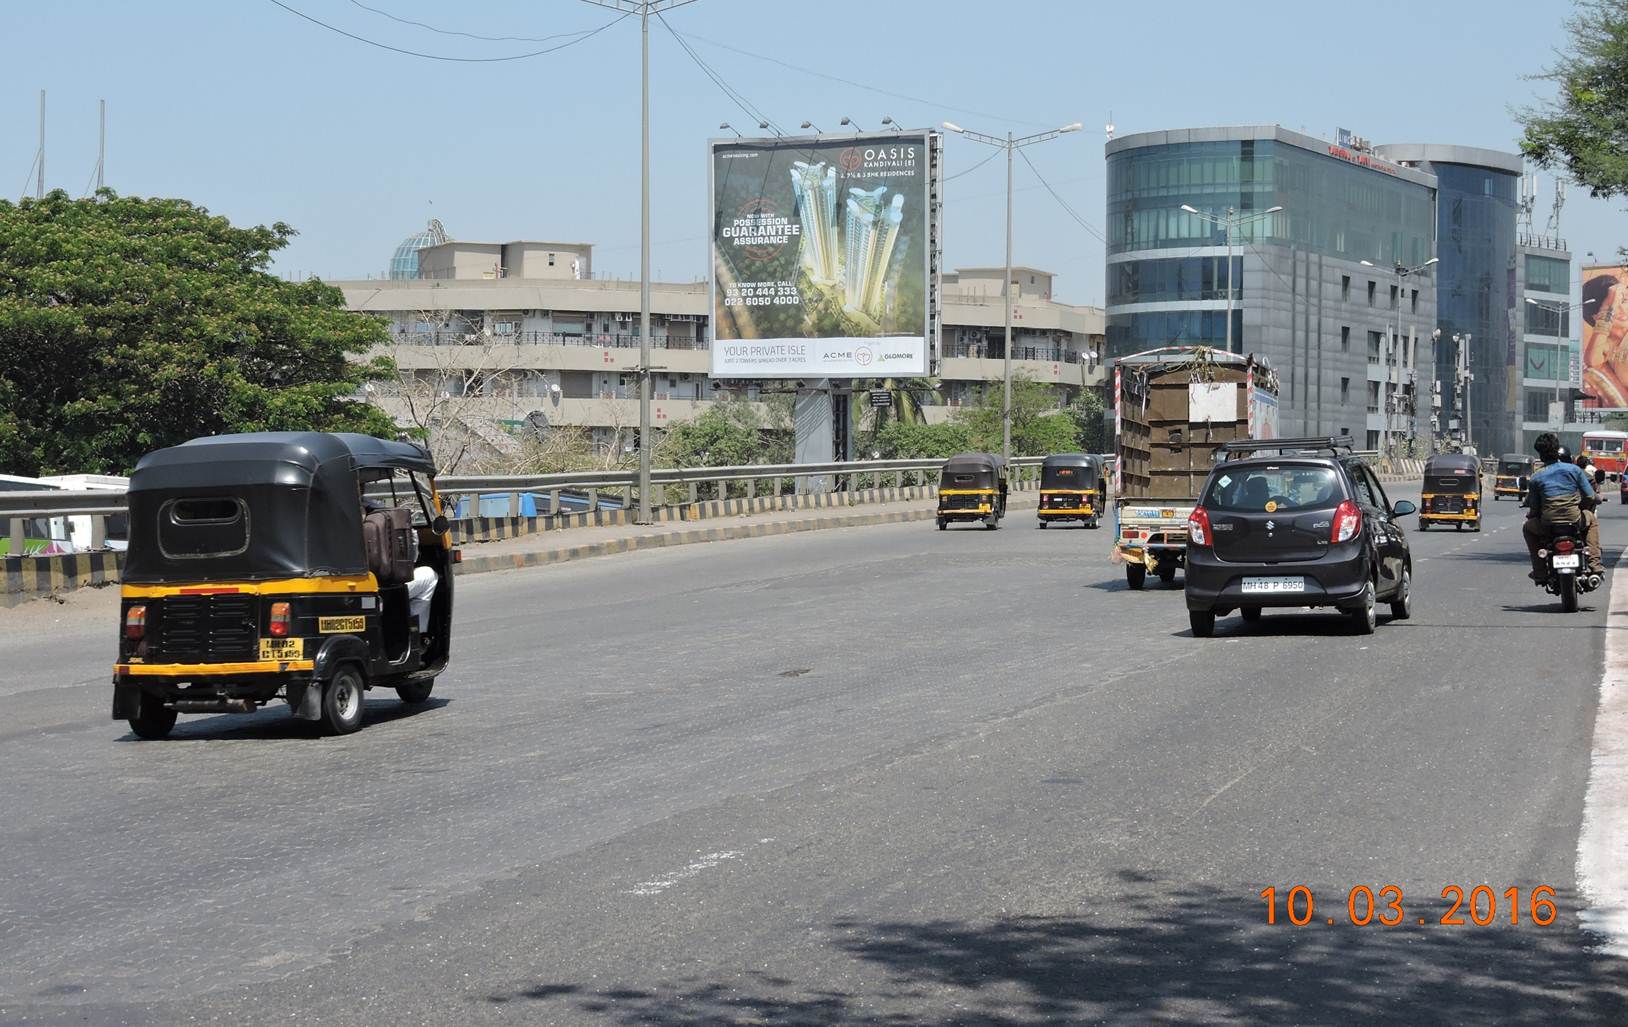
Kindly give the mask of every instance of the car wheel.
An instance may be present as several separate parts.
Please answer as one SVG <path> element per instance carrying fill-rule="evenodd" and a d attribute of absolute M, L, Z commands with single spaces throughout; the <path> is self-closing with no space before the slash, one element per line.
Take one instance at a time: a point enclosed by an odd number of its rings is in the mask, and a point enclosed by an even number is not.
<path fill-rule="evenodd" d="M 401 701 L 406 704 L 420 704 L 428 700 L 432 692 L 434 679 L 400 685 L 395 688 Z"/>
<path fill-rule="evenodd" d="M 1239 608 L 1240 615 L 1245 622 L 1250 623 L 1260 622 L 1263 614 L 1262 608 L 1258 606 L 1246 606 Z"/>
<path fill-rule="evenodd" d="M 1408 620 L 1411 615 L 1411 573 L 1409 569 L 1404 568 L 1396 596 L 1390 601 L 1390 610 L 1392 619 L 1399 620 Z"/>
<path fill-rule="evenodd" d="M 1143 588 L 1146 576 L 1146 568 L 1138 564 L 1127 564 L 1126 568 L 1127 584 L 1130 589 L 1139 590 Z"/>
<path fill-rule="evenodd" d="M 1216 617 L 1214 611 L 1198 611 L 1190 610 L 1189 615 L 1192 634 L 1196 638 L 1208 638 L 1213 635 Z"/>
<path fill-rule="evenodd" d="M 154 697 L 145 694 L 140 697 L 140 703 L 137 716 L 128 718 L 128 723 L 133 733 L 141 739 L 154 740 L 163 739 L 169 735 L 177 720 L 176 710 L 166 708 Z"/>
<path fill-rule="evenodd" d="M 1377 625 L 1376 592 L 1374 583 L 1370 580 L 1366 585 L 1361 606 L 1352 608 L 1348 613 L 1357 634 L 1362 635 L 1373 634 Z"/>
<path fill-rule="evenodd" d="M 355 732 L 362 724 L 365 689 L 362 677 L 354 665 L 347 664 L 336 671 L 330 680 L 323 685 L 321 704 L 322 725 L 329 734 L 339 735 Z"/>

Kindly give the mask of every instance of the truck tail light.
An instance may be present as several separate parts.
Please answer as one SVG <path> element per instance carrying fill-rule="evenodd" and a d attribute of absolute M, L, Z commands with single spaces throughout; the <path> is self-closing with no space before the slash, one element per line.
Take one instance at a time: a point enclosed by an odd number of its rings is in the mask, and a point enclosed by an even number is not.
<path fill-rule="evenodd" d="M 1200 506 L 1195 508 L 1189 516 L 1187 522 L 1187 528 L 1190 544 L 1201 545 L 1211 545 L 1211 528 L 1209 516 L 1204 507 Z"/>
<path fill-rule="evenodd" d="M 127 609 L 124 620 L 124 632 L 127 639 L 140 641 L 144 636 L 145 630 L 146 609 L 144 605 L 134 605 Z"/>
<path fill-rule="evenodd" d="M 1362 526 L 1362 512 L 1353 500 L 1344 500 L 1336 508 L 1332 523 L 1331 543 L 1343 543 L 1357 536 Z"/>
<path fill-rule="evenodd" d="M 290 602 L 277 602 L 272 604 L 268 623 L 268 631 L 271 636 L 279 638 L 287 637 L 290 633 L 292 621 L 291 606 Z"/>

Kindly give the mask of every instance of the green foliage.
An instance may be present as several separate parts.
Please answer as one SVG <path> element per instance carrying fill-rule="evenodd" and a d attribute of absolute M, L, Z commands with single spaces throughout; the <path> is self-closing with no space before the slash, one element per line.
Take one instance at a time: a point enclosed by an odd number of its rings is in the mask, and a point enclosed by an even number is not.
<path fill-rule="evenodd" d="M 250 430 L 353 430 L 389 435 L 395 427 L 379 409 L 353 398 L 364 381 L 390 375 L 389 362 L 364 364 L 351 359 L 388 338 L 382 320 L 346 311 L 341 291 L 314 280 L 290 283 L 267 273 L 271 255 L 295 233 L 284 223 L 240 229 L 185 200 L 126 198 L 104 189 L 93 199 L 73 200 L 61 191 L 16 203 L 0 200 L 0 468 L 15 474 L 129 470 L 145 452 L 200 436 Z"/>
<path fill-rule="evenodd" d="M 1074 423 L 1076 434 L 1076 445 L 1079 451 L 1089 453 L 1105 453 L 1112 449 L 1111 430 L 1105 418 L 1106 404 L 1101 390 L 1092 388 L 1082 389 L 1076 400 L 1067 408 L 1067 413 Z"/>
<path fill-rule="evenodd" d="M 766 416 L 760 416 L 751 403 L 720 401 L 695 418 L 671 426 L 659 442 L 654 460 L 662 467 L 705 467 L 792 463 L 794 443 L 788 414 L 775 405 Z"/>
<path fill-rule="evenodd" d="M 1557 95 L 1546 106 L 1516 112 L 1524 128 L 1522 152 L 1544 168 L 1560 170 L 1600 198 L 1628 193 L 1628 0 L 1578 0 L 1575 14 L 1567 23 L 1571 44 L 1554 66 L 1538 77 L 1556 84 Z"/>
<path fill-rule="evenodd" d="M 1074 450 L 1077 431 L 1072 418 L 1058 412 L 1059 396 L 1056 389 L 1019 372 L 1013 375 L 1011 391 L 1012 451 L 1014 456 L 1037 455 Z M 1003 443 L 1002 423 L 1003 391 L 1001 384 L 991 384 L 985 388 L 976 404 L 958 411 L 956 420 L 968 430 L 970 449 L 999 453 Z"/>
<path fill-rule="evenodd" d="M 933 424 L 890 421 L 876 434 L 875 449 L 880 459 L 917 459 L 944 458 L 973 449 L 971 432 L 966 425 L 954 422 Z"/>

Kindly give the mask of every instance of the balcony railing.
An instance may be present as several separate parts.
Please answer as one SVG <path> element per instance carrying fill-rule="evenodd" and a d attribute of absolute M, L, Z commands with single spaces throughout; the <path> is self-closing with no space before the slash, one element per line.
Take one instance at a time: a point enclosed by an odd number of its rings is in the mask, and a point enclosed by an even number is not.
<path fill-rule="evenodd" d="M 1085 356 L 1081 352 L 1060 347 L 1013 345 L 1012 354 L 1014 360 L 1048 361 L 1075 364 L 1085 362 Z M 944 343 L 942 356 L 951 358 L 1001 359 L 1000 346 L 976 342 L 952 341 Z"/>
<path fill-rule="evenodd" d="M 522 331 L 505 334 L 488 334 L 447 330 L 432 332 L 391 332 L 391 343 L 398 345 L 448 346 L 504 345 L 540 345 L 638 349 L 641 337 L 635 333 L 598 333 L 570 334 L 536 331 Z M 672 350 L 709 350 L 707 338 L 667 337 L 652 334 L 652 348 Z"/>

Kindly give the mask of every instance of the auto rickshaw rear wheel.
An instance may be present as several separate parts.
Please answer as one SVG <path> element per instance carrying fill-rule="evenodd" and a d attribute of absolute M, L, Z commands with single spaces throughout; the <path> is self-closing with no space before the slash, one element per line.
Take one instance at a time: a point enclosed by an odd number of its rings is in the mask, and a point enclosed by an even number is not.
<path fill-rule="evenodd" d="M 361 672 L 352 664 L 346 664 L 338 669 L 323 686 L 321 707 L 323 728 L 330 734 L 338 735 L 353 732 L 361 726 L 363 713 L 365 687 Z"/>
<path fill-rule="evenodd" d="M 435 682 L 431 679 L 423 681 L 413 682 L 397 686 L 396 690 L 401 702 L 409 704 L 417 704 L 425 702 L 430 696 Z"/>
<path fill-rule="evenodd" d="M 131 729 L 139 738 L 153 740 L 163 739 L 169 735 L 177 720 L 176 710 L 166 708 L 153 697 L 142 695 L 138 715 L 127 719 Z"/>
<path fill-rule="evenodd" d="M 1044 519 L 1040 519 L 1037 523 L 1039 529 L 1044 529 L 1047 527 L 1047 523 Z"/>

